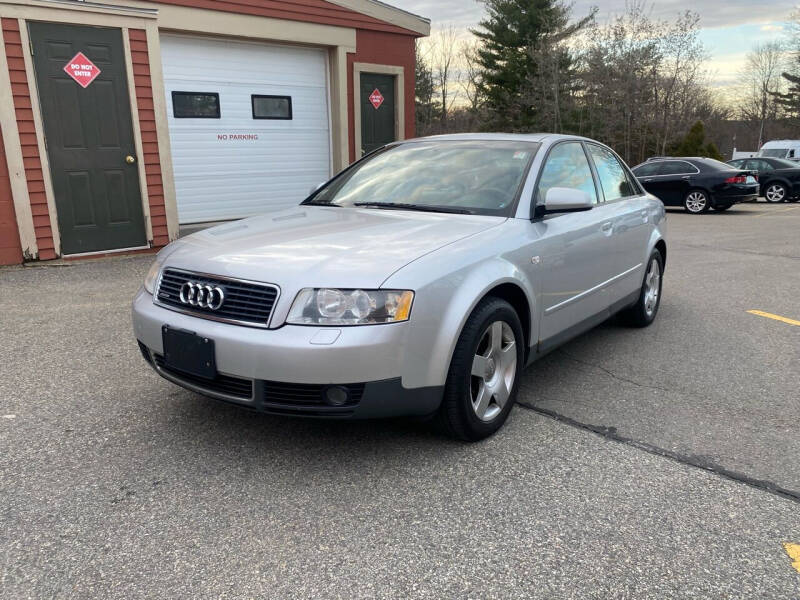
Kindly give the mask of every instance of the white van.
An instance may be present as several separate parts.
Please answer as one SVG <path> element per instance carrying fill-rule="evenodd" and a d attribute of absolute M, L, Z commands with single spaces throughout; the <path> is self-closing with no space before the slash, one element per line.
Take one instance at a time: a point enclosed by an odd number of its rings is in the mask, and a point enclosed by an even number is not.
<path fill-rule="evenodd" d="M 762 146 L 757 156 L 764 157 L 780 158 L 800 161 L 800 140 L 774 140 L 766 143 Z"/>

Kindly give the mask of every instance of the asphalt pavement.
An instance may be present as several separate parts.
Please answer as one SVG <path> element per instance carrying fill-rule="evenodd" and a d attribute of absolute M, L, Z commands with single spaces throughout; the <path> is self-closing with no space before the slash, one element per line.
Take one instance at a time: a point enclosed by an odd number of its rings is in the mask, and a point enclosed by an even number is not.
<path fill-rule="evenodd" d="M 746 312 L 756 310 L 800 321 L 800 205 L 769 206 L 762 203 L 698 217 L 670 211 L 669 251 L 661 313 L 652 328 L 634 331 L 611 321 L 565 346 L 525 372 L 519 405 L 501 434 L 473 446 L 444 439 L 418 423 L 402 420 L 357 423 L 285 419 L 258 415 L 202 398 L 159 379 L 142 361 L 131 334 L 129 305 L 152 257 L 128 257 L 0 270 L 0 598 L 799 598 L 800 565 L 794 568 L 783 544 L 800 544 L 800 326 Z"/>

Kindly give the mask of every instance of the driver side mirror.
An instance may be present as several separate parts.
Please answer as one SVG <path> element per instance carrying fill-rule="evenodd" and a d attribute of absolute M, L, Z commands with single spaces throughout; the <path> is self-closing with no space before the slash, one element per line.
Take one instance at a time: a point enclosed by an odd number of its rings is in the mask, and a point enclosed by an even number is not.
<path fill-rule="evenodd" d="M 312 187 L 309 192 L 309 196 L 313 194 L 318 190 L 325 185 L 326 182 L 322 182 L 317 185 Z"/>
<path fill-rule="evenodd" d="M 555 187 L 548 190 L 545 197 L 544 210 L 545 214 L 576 212 L 591 210 L 594 206 L 593 198 L 587 193 L 579 189 L 569 188 Z"/>

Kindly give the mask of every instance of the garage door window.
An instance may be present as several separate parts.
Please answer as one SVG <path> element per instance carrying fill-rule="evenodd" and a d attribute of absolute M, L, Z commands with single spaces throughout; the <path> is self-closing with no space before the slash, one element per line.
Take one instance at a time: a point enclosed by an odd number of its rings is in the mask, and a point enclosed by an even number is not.
<path fill-rule="evenodd" d="M 292 120 L 292 102 L 290 96 L 262 95 L 252 95 L 252 113 L 254 119 Z"/>
<path fill-rule="evenodd" d="M 174 118 L 205 118 L 220 119 L 219 93 L 203 92 L 196 92 L 172 91 L 173 111 Z"/>

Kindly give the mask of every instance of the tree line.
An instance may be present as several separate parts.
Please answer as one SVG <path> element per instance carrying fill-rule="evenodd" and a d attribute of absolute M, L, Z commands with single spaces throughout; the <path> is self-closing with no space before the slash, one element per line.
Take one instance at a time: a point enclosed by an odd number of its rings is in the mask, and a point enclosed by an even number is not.
<path fill-rule="evenodd" d="M 753 47 L 723 101 L 714 90 L 708 67 L 709 56 L 700 39 L 700 15 L 688 10 L 670 20 L 651 18 L 649 5 L 643 0 L 631 0 L 623 13 L 604 25 L 597 22 L 596 11 L 576 16 L 568 5 L 558 0 L 481 0 L 487 12 L 468 40 L 461 39 L 454 27 L 445 28 L 418 45 L 416 72 L 418 135 L 466 131 L 549 132 L 586 135 L 612 146 L 629 164 L 636 164 L 651 156 L 688 153 L 728 159 L 733 148 L 756 150 L 766 140 L 798 134 L 800 122 L 800 34 Z"/>

